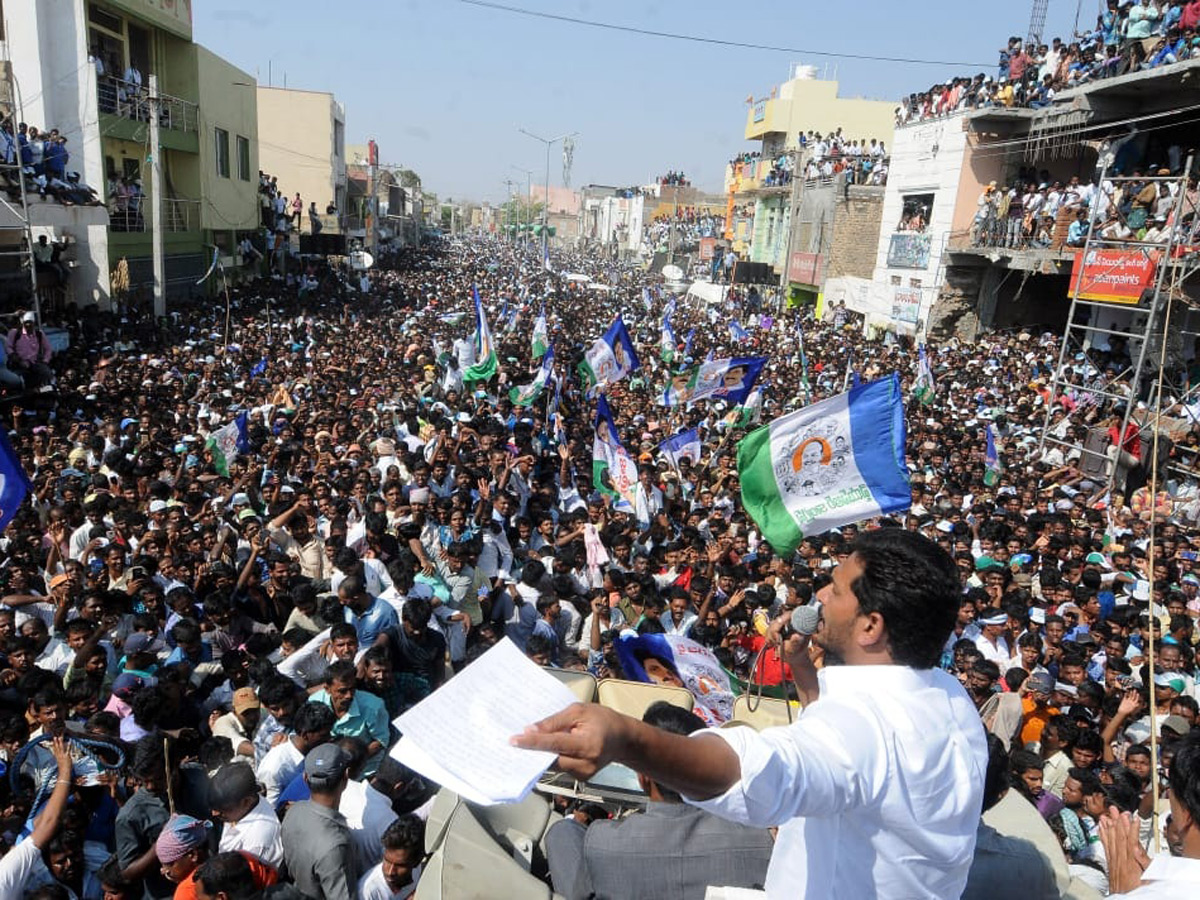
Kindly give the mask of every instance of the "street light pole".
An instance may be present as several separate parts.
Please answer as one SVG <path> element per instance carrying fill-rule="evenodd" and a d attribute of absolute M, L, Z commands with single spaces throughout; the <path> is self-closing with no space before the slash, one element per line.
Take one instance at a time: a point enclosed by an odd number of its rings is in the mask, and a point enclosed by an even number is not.
<path fill-rule="evenodd" d="M 542 219 L 543 230 L 542 237 L 543 259 L 547 257 L 548 233 L 549 179 L 550 157 L 550 149 L 553 144 L 578 135 L 577 131 L 549 139 L 541 137 L 523 128 L 517 128 L 521 133 L 545 144 L 546 148 L 544 205 Z"/>

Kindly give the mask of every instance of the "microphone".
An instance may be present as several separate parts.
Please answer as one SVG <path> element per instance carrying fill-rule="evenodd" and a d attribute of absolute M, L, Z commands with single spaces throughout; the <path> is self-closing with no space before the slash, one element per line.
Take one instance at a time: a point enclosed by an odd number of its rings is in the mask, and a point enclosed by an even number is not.
<path fill-rule="evenodd" d="M 792 613 L 789 624 L 785 626 L 781 636 L 785 639 L 795 634 L 810 636 L 816 631 L 821 614 L 816 606 L 798 606 Z"/>

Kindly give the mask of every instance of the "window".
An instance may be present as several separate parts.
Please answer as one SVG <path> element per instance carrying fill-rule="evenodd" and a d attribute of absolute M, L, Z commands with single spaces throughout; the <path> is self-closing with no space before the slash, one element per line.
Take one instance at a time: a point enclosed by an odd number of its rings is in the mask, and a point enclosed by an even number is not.
<path fill-rule="evenodd" d="M 909 287 L 913 289 L 920 289 L 922 286 L 922 279 L 918 278 L 909 278 Z"/>
<path fill-rule="evenodd" d="M 930 223 L 934 197 L 932 193 L 904 195 L 901 219 L 897 231 L 903 232 L 920 233 L 925 232 Z"/>
<path fill-rule="evenodd" d="M 251 166 L 250 143 L 248 139 L 240 135 L 236 137 L 237 147 L 238 173 L 238 178 L 243 181 L 251 181 Z"/>
<path fill-rule="evenodd" d="M 901 276 L 894 275 L 890 277 L 890 281 L 891 285 L 897 287 L 901 286 L 902 282 Z"/>
<path fill-rule="evenodd" d="M 215 165 L 217 175 L 224 178 L 230 178 L 230 156 L 229 133 L 225 129 L 214 128 L 215 140 Z"/>

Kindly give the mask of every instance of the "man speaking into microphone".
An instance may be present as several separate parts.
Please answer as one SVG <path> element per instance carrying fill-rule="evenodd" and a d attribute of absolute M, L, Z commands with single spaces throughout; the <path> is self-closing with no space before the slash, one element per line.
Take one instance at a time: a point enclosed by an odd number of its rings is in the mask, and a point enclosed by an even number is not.
<path fill-rule="evenodd" d="M 749 728 L 708 730 L 689 736 L 670 734 L 595 704 L 576 704 L 513 738 L 518 746 L 557 753 L 559 768 L 584 779 L 614 760 L 623 763 L 716 815 L 755 827 L 780 827 L 766 882 L 768 897 L 855 900 L 899 898 L 957 898 L 964 888 L 973 853 L 988 755 L 984 730 L 974 705 L 956 679 L 936 667 L 943 647 L 956 619 L 961 589 L 953 561 L 937 545 L 914 532 L 883 528 L 862 534 L 819 594 L 821 615 L 811 639 L 824 651 L 825 667 L 817 674 L 807 655 L 808 636 L 793 633 L 782 644 L 806 707 L 792 725 L 757 732 Z M 782 618 L 771 625 L 776 636 L 784 624 Z"/>

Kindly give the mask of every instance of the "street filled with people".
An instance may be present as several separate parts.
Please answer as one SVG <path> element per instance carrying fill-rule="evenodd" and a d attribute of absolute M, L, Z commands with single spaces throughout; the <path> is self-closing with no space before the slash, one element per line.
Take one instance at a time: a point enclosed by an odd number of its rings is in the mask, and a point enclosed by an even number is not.
<path fill-rule="evenodd" d="M 1117 339 L 1067 360 L 1073 380 L 1105 392 L 1050 394 L 1059 338 L 1015 331 L 925 347 L 927 378 L 910 338 L 869 339 L 846 307 L 789 309 L 770 289 L 734 285 L 716 304 L 675 296 L 639 267 L 556 251 L 547 273 L 540 250 L 479 236 L 384 253 L 365 279 L 325 265 L 306 273 L 303 292 L 283 278 L 250 280 L 233 289 L 228 331 L 224 309 L 198 303 L 159 326 L 136 329 L 107 313 L 68 323 L 70 350 L 45 353 L 32 318 L 9 336 L 10 354 L 54 386 L 53 405 L 18 392 L 4 424 L 32 489 L 5 529 L 0 603 L 0 806 L 8 851 L 0 860 L 0 898 L 278 897 L 403 898 L 420 886 L 425 824 L 440 785 L 393 759 L 397 718 L 505 639 L 541 666 L 646 681 L 620 649 L 623 640 L 661 634 L 688 639 L 721 667 L 733 693 L 752 681 L 785 693 L 796 673 L 774 624 L 803 605 L 836 603 L 837 573 L 886 531 L 920 534 L 959 579 L 927 664 L 958 678 L 991 739 L 987 767 L 965 773 L 978 838 L 964 897 L 997 897 L 995 878 L 1021 876 L 1033 896 L 1117 894 L 1136 885 L 1131 846 L 1161 857 L 1194 844 L 1200 792 L 1195 655 L 1200 598 L 1196 409 L 1183 397 L 1155 438 L 1151 412 L 1129 389 L 1130 349 Z M 775 417 L 896 374 L 905 396 L 911 509 L 805 537 L 794 551 L 773 548 L 743 503 L 738 442 Z M 646 819 L 681 796 L 649 780 L 650 807 L 617 824 L 603 805 L 560 798 L 541 867 L 563 896 L 666 896 L 665 883 L 702 898 L 704 884 L 762 887 L 774 838 L 764 827 L 721 823 L 718 842 L 684 842 L 685 819 Z M 628 504 L 593 468 L 597 394 L 576 374 L 588 348 L 617 317 L 630 336 L 637 367 L 599 388 L 637 473 Z M 702 360 L 763 359 L 756 389 L 747 397 L 680 402 L 670 389 Z M 728 713 L 706 707 L 705 717 L 652 709 L 646 720 L 677 735 L 722 724 Z M 624 860 L 653 837 L 689 871 L 628 871 Z M 472 292 L 477 290 L 494 336 L 496 370 L 481 375 Z M 800 666 L 836 667 L 836 644 L 819 633 Z M 538 335 L 555 354 L 550 379 L 538 386 Z M 714 814 L 688 806 L 697 828 L 716 828 Z M 694 430 L 698 446 L 685 454 L 673 440 Z M 938 734 L 938 711 L 928 708 L 923 726 Z"/>

